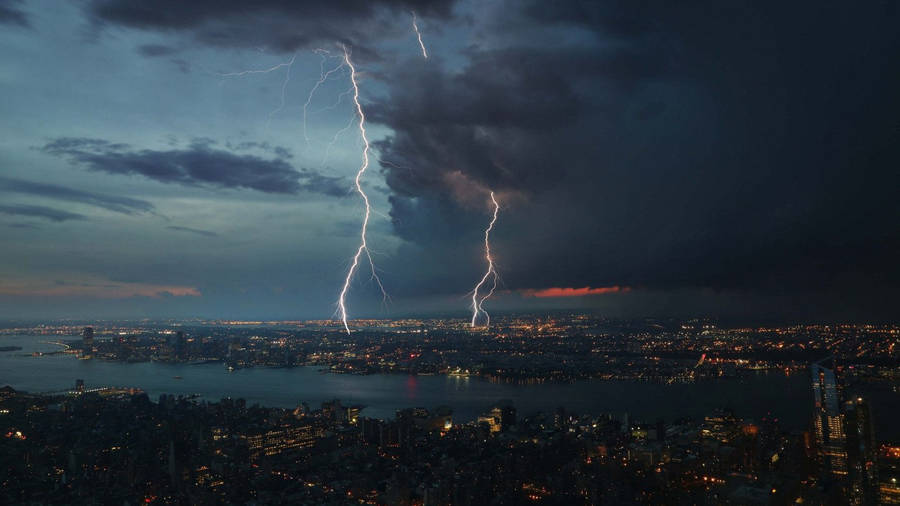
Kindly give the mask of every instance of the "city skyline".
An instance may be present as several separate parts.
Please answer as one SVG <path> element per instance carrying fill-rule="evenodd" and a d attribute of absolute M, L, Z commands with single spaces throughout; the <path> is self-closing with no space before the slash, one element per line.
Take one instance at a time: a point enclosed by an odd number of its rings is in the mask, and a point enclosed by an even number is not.
<path fill-rule="evenodd" d="M 44 3 L 0 1 L 0 92 L 7 98 L 0 103 L 0 227 L 6 240 L 0 256 L 0 318 L 168 318 L 299 319 L 331 317 L 358 238 L 362 206 L 352 184 L 362 156 L 347 68 L 339 68 L 342 46 L 352 51 L 373 157 L 362 187 L 373 201 L 368 243 L 391 303 L 386 305 L 364 266 L 349 288 L 349 318 L 468 313 L 468 294 L 485 272 L 483 233 L 492 211 L 489 192 L 496 192 L 501 210 L 490 244 L 501 284 L 483 309 L 500 313 L 578 309 L 614 317 L 669 316 L 798 321 L 891 321 L 898 316 L 900 210 L 895 197 L 900 159 L 896 119 L 900 114 L 896 4 L 758 3 L 710 8 L 615 2 L 354 1 L 317 4 L 272 1 L 249 8 L 240 2 L 167 2 L 149 9 L 119 0 Z M 335 72 L 310 95 L 325 71 Z"/>
<path fill-rule="evenodd" d="M 900 92 L 900 1 L 646 0 L 0 0 L 0 504 L 309 504 L 394 506 L 713 504 L 751 506 L 900 504 Z"/>
<path fill-rule="evenodd" d="M 721 327 L 707 320 L 618 321 L 581 314 L 556 316 L 498 317 L 491 328 L 471 328 L 466 318 L 364 321 L 350 336 L 329 320 L 310 322 L 102 322 L 85 327 L 67 323 L 0 328 L 0 365 L 6 385 L 0 387 L 0 496 L 7 502 L 91 502 L 101 497 L 153 504 L 238 502 L 283 503 L 466 505 L 492 501 L 515 504 L 900 504 L 899 396 L 897 348 L 900 325 L 799 325 L 764 327 Z"/>

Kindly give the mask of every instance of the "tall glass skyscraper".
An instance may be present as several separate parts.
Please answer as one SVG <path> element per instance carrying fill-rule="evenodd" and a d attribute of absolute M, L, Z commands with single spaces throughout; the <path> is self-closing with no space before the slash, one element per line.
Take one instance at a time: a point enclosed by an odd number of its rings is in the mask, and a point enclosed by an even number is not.
<path fill-rule="evenodd" d="M 823 470 L 824 478 L 843 482 L 848 474 L 846 437 L 844 429 L 844 418 L 840 408 L 840 393 L 835 375 L 833 362 L 830 358 L 811 365 L 812 386 L 814 397 L 814 430 L 819 460 Z"/>
<path fill-rule="evenodd" d="M 844 408 L 844 414 L 846 423 L 848 463 L 849 467 L 849 504 L 864 506 L 878 504 L 879 489 L 877 453 L 878 451 L 874 433 L 870 404 L 861 397 L 846 401 Z"/>

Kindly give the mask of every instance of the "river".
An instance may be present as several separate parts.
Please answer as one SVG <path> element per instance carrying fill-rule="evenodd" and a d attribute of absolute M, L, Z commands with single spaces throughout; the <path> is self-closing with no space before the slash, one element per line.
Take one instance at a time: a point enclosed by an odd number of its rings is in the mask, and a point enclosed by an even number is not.
<path fill-rule="evenodd" d="M 31 392 L 50 392 L 73 388 L 76 379 L 83 379 L 87 388 L 110 386 L 142 388 L 155 401 L 160 394 L 199 394 L 204 400 L 215 401 L 226 396 L 268 406 L 293 407 L 303 401 L 316 408 L 323 401 L 338 398 L 346 404 L 358 403 L 366 406 L 362 415 L 391 419 L 397 409 L 420 406 L 430 408 L 446 405 L 453 409 L 456 422 L 470 421 L 500 399 L 511 399 L 522 416 L 539 410 L 550 411 L 560 406 L 577 413 L 622 415 L 627 412 L 632 419 L 653 421 L 660 417 L 668 421 L 687 416 L 700 418 L 721 407 L 732 408 L 737 416 L 757 420 L 769 413 L 778 418 L 786 430 L 804 430 L 811 416 L 812 395 L 807 374 L 775 372 L 689 384 L 666 385 L 646 382 L 586 380 L 569 383 L 519 384 L 493 383 L 476 377 L 416 376 L 389 374 L 355 375 L 323 373 L 319 367 L 273 368 L 259 367 L 230 371 L 221 363 L 195 365 L 148 362 L 128 363 L 78 359 L 71 355 L 30 356 L 33 351 L 57 351 L 62 347 L 46 342 L 56 340 L 45 336 L 0 336 L 0 346 L 22 346 L 22 351 L 0 352 L 0 384 Z M 880 428 L 892 438 L 900 437 L 890 420 L 882 415 L 883 423 L 876 423 L 876 433 Z M 879 422 L 879 411 L 876 404 L 875 418 Z"/>

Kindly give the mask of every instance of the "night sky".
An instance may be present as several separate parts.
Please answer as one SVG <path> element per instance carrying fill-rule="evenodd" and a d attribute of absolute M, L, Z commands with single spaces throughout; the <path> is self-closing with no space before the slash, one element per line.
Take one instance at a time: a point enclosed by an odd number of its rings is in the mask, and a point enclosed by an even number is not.
<path fill-rule="evenodd" d="M 391 302 L 386 305 L 363 267 L 348 301 L 351 316 L 466 315 L 469 292 L 484 272 L 482 235 L 491 215 L 489 192 L 495 190 L 502 207 L 492 239 L 501 285 L 488 311 L 588 309 L 610 316 L 707 316 L 748 321 L 895 320 L 900 314 L 900 7 L 896 0 L 766 2 L 345 0 L 323 2 L 215 0 L 0 1 L 0 318 L 119 317 L 330 318 L 350 259 L 356 249 L 363 205 L 352 187 L 362 154 L 346 68 L 337 69 L 306 103 L 320 73 L 340 65 L 341 43 L 352 49 L 374 160 L 363 182 L 375 208 L 368 241 Z M 424 59 L 411 24 L 414 10 L 430 57 Z"/>

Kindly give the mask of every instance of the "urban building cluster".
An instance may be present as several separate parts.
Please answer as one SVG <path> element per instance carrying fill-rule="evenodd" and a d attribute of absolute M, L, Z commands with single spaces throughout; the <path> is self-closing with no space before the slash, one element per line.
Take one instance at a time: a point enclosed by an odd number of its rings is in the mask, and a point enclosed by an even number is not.
<path fill-rule="evenodd" d="M 520 316 L 495 318 L 492 329 L 470 329 L 463 320 L 378 320 L 359 322 L 361 329 L 348 336 L 329 321 L 281 322 L 195 322 L 174 326 L 170 323 L 110 323 L 78 329 L 68 325 L 22 327 L 5 331 L 67 335 L 81 331 L 82 339 L 58 338 L 65 349 L 54 353 L 72 353 L 84 358 L 133 362 L 150 361 L 189 363 L 222 362 L 227 368 L 321 366 L 335 373 L 360 374 L 388 373 L 478 376 L 492 381 L 525 383 L 590 379 L 690 382 L 708 378 L 730 377 L 762 370 L 805 371 L 809 364 L 826 355 L 852 367 L 857 381 L 879 382 L 899 392 L 900 377 L 896 365 L 900 360 L 900 325 L 800 325 L 780 327 L 724 328 L 702 320 L 679 321 L 671 320 L 616 321 L 576 314 L 553 317 Z"/>
<path fill-rule="evenodd" d="M 866 399 L 844 397 L 840 369 L 821 361 L 810 367 L 810 423 L 808 431 L 786 431 L 779 425 L 776 413 L 758 420 L 741 419 L 726 409 L 713 411 L 701 419 L 635 420 L 626 415 L 593 415 L 573 413 L 562 407 L 552 412 L 521 414 L 510 401 L 498 401 L 473 422 L 455 423 L 450 406 L 402 409 L 390 420 L 367 418 L 363 407 L 330 400 L 314 410 L 302 402 L 293 409 L 263 407 L 228 398 L 215 402 L 163 395 L 155 402 L 140 390 L 92 389 L 77 381 L 72 391 L 38 395 L 0 388 L 0 477 L 0 503 L 71 504 L 81 503 L 154 504 L 236 503 L 466 505 L 489 504 L 857 504 L 900 504 L 900 446 L 876 442 Z"/>

